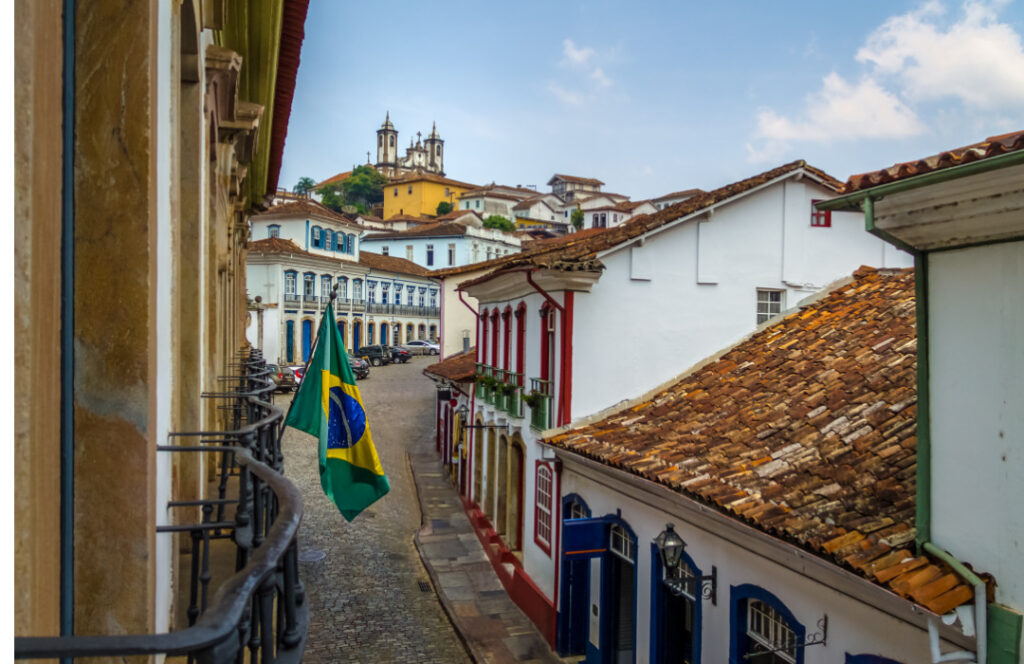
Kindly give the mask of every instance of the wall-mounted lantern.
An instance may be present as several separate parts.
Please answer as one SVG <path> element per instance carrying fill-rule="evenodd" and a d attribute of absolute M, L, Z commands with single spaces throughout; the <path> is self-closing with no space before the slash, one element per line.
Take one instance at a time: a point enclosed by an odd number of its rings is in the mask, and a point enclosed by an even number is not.
<path fill-rule="evenodd" d="M 717 605 L 717 566 L 712 566 L 711 574 L 698 577 L 694 575 L 687 565 L 680 575 L 676 573 L 682 562 L 682 557 L 687 543 L 674 531 L 674 524 L 668 523 L 665 530 L 660 533 L 654 540 L 665 572 L 663 582 L 666 587 L 676 596 L 686 596 L 697 599 L 697 588 L 700 587 L 700 597 L 704 599 L 710 599 L 713 605 Z"/>

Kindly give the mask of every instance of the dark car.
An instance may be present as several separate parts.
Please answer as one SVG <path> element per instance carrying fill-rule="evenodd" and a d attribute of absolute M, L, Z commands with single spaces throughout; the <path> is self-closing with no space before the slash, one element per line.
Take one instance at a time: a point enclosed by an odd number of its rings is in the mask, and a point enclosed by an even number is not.
<path fill-rule="evenodd" d="M 366 359 L 372 366 L 380 366 L 383 364 L 390 364 L 392 361 L 392 355 L 387 346 L 379 345 L 363 346 L 352 353 L 357 357 Z"/>
<path fill-rule="evenodd" d="M 270 378 L 275 382 L 275 392 L 295 391 L 298 387 L 298 383 L 295 378 L 295 375 L 291 368 L 281 365 L 267 365 L 271 372 Z"/>
<path fill-rule="evenodd" d="M 354 357 L 350 355 L 348 358 L 350 367 L 357 379 L 364 379 L 368 377 L 370 372 L 370 366 L 367 361 L 358 357 Z"/>
<path fill-rule="evenodd" d="M 411 354 L 406 348 L 395 346 L 388 347 L 391 354 L 392 361 L 395 363 L 407 363 L 411 358 Z"/>

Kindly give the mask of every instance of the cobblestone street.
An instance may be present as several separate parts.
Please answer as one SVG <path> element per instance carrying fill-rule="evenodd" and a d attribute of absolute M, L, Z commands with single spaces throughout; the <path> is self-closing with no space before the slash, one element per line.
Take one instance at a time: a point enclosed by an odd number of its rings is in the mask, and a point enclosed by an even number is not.
<path fill-rule="evenodd" d="M 412 540 L 422 521 L 406 452 L 429 447 L 433 442 L 434 386 L 421 370 L 437 358 L 418 357 L 406 364 L 372 368 L 370 377 L 359 384 L 376 448 L 391 485 L 390 493 L 361 514 L 354 522 L 348 524 L 321 491 L 317 466 L 317 440 L 290 428 L 286 432 L 283 443 L 287 476 L 300 488 L 306 505 L 299 537 L 301 570 L 310 604 L 311 622 L 304 662 L 469 662 L 466 650 L 440 605 Z M 277 395 L 277 405 L 287 409 L 292 395 Z"/>

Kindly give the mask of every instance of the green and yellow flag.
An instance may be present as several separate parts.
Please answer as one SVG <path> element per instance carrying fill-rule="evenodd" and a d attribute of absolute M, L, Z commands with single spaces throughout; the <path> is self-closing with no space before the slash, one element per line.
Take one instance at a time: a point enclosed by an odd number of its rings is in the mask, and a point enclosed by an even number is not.
<path fill-rule="evenodd" d="M 362 511 L 389 491 L 390 487 L 374 447 L 360 395 L 338 329 L 334 324 L 333 301 L 324 312 L 312 358 L 284 423 L 319 438 L 319 468 L 322 488 L 347 520 L 351 521 Z"/>

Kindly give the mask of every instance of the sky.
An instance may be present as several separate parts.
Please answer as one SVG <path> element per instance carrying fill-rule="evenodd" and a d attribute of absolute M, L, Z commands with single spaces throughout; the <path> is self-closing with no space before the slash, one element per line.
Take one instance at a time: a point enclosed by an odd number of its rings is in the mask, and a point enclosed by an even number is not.
<path fill-rule="evenodd" d="M 714 189 L 800 158 L 840 179 L 1024 128 L 1024 0 L 831 3 L 818 1 L 630 2 L 391 2 L 384 4 L 335 0 L 311 0 L 279 185 L 290 189 L 304 175 L 319 181 L 376 157 L 376 131 L 389 111 L 402 151 L 420 131 L 425 138 L 434 122 L 444 143 L 447 177 L 476 184 L 534 185 L 543 192 L 553 173 L 599 178 L 607 190 L 639 200 L 689 188 Z"/>

